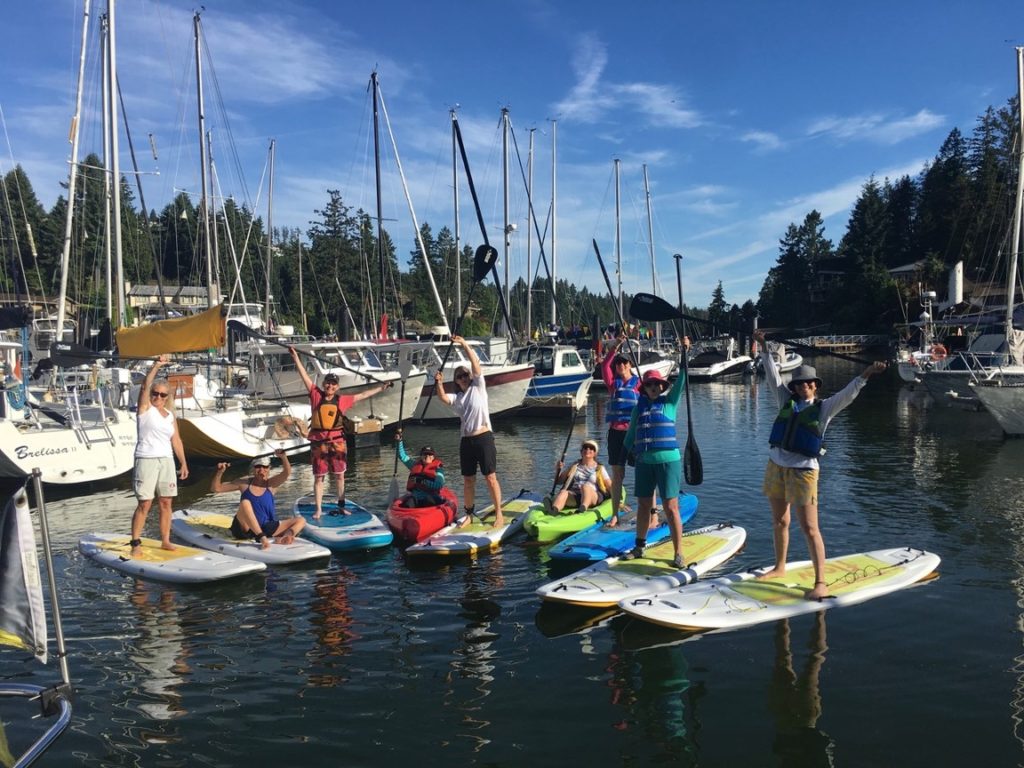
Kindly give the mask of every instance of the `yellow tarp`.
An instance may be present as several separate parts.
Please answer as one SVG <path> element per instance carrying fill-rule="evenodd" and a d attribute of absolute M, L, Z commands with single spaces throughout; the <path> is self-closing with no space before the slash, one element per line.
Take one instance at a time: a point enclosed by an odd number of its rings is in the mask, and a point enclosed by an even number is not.
<path fill-rule="evenodd" d="M 182 318 L 162 320 L 137 327 L 119 329 L 116 334 L 118 352 L 121 357 L 128 358 L 152 357 L 165 354 L 205 350 L 224 346 L 226 337 L 226 309 L 221 305 L 217 305 L 198 315 Z"/>

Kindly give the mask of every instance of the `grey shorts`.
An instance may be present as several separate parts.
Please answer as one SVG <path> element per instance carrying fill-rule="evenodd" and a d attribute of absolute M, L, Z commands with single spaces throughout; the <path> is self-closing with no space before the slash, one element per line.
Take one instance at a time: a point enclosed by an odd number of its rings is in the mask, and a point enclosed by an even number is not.
<path fill-rule="evenodd" d="M 167 457 L 135 458 L 133 488 L 138 501 L 152 500 L 156 497 L 175 497 L 177 493 L 177 478 L 174 459 Z"/>

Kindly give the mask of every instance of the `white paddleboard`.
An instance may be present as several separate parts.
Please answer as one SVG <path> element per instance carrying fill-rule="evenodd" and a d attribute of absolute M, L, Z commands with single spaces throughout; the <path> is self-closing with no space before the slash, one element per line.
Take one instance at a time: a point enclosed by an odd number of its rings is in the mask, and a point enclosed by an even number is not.
<path fill-rule="evenodd" d="M 903 548 L 873 551 L 826 559 L 825 576 L 831 597 L 820 600 L 808 600 L 805 595 L 813 589 L 815 578 L 811 561 L 789 563 L 785 576 L 769 580 L 756 580 L 756 573 L 767 571 L 770 567 L 741 573 L 646 597 L 625 599 L 618 604 L 628 614 L 659 625 L 690 630 L 735 628 L 858 603 L 911 586 L 933 575 L 941 561 L 937 555 L 918 549 Z"/>
<path fill-rule="evenodd" d="M 182 540 L 196 547 L 234 557 L 276 565 L 293 564 L 330 557 L 330 550 L 313 542 L 298 538 L 289 544 L 280 544 L 272 539 L 269 548 L 263 549 L 260 544 L 251 539 L 235 539 L 230 532 L 233 515 L 206 511 L 192 508 L 174 511 L 172 519 L 172 533 Z"/>
<path fill-rule="evenodd" d="M 313 494 L 308 494 L 295 501 L 294 514 L 303 516 L 307 523 L 302 532 L 301 536 L 335 551 L 362 550 L 389 546 L 393 539 L 393 533 L 376 515 L 350 499 L 344 500 L 347 514 L 339 512 L 336 498 L 331 501 L 323 500 L 321 507 L 322 513 L 320 518 L 315 518 L 315 499 Z"/>
<path fill-rule="evenodd" d="M 92 560 L 132 576 L 165 582 L 182 584 L 211 582 L 266 570 L 265 563 L 244 560 L 177 544 L 174 551 L 163 550 L 159 540 L 142 538 L 142 555 L 134 558 L 130 556 L 129 534 L 91 533 L 79 540 L 79 550 Z"/>
<path fill-rule="evenodd" d="M 687 567 L 680 569 L 673 566 L 674 550 L 671 540 L 646 548 L 644 557 L 631 560 L 611 558 L 538 588 L 535 593 L 546 601 L 597 608 L 614 606 L 626 599 L 653 594 L 691 583 L 738 552 L 745 543 L 746 530 L 728 523 L 695 529 L 684 533 L 682 541 L 682 554 Z"/>
<path fill-rule="evenodd" d="M 543 507 L 542 497 L 530 492 L 522 492 L 519 496 L 502 504 L 503 526 L 495 528 L 489 514 L 493 509 L 493 504 L 486 507 L 468 524 L 461 527 L 455 524 L 446 527 L 419 543 L 410 546 L 404 551 L 411 556 L 438 555 L 471 555 L 496 549 L 505 541 L 523 530 L 524 517 L 531 511 Z"/>

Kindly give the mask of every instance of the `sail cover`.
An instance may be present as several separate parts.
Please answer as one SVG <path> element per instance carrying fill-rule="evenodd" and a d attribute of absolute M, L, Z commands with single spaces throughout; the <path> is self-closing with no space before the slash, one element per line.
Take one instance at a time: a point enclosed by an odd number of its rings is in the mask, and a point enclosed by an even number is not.
<path fill-rule="evenodd" d="M 137 327 L 119 329 L 116 334 L 118 353 L 121 358 L 136 358 L 151 357 L 163 354 L 206 350 L 223 346 L 225 341 L 226 306 L 217 305 L 195 316 L 162 320 Z"/>
<path fill-rule="evenodd" d="M 25 491 L 22 487 L 9 500 L 0 514 L 0 643 L 31 651 L 44 665 L 47 660 L 47 628 L 34 532 Z"/>

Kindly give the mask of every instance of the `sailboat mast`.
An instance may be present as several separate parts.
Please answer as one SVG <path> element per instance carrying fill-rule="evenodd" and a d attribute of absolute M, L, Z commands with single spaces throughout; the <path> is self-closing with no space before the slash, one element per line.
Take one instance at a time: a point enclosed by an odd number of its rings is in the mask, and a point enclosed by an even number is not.
<path fill-rule="evenodd" d="M 653 240 L 653 224 L 651 198 L 647 168 L 646 164 L 642 164 L 643 173 L 647 219 L 649 252 L 651 268 L 652 288 L 651 293 L 657 295 L 657 280 L 656 275 L 655 252 Z M 659 321 L 655 326 L 655 333 L 656 343 L 660 346 L 661 338 L 661 325 Z"/>
<path fill-rule="evenodd" d="M 304 335 L 308 333 L 307 319 L 304 307 L 303 273 L 302 258 L 302 251 L 301 238 L 296 237 L 296 241 L 297 245 L 298 261 L 299 291 L 300 313 Z"/>
<path fill-rule="evenodd" d="M 452 145 L 452 175 L 454 215 L 455 272 L 455 315 L 461 314 L 462 310 L 461 287 L 461 253 L 460 230 L 459 199 L 458 148 L 456 130 L 456 112 L 454 108 L 450 110 Z"/>
<path fill-rule="evenodd" d="M 113 286 L 113 260 L 111 236 L 111 194 L 112 186 L 110 173 L 105 171 L 103 189 L 104 213 L 104 254 L 106 309 L 108 321 L 113 325 L 114 313 Z M 101 90 L 102 94 L 102 130 L 103 168 L 109 170 L 111 161 L 110 142 L 110 118 L 111 114 L 110 97 L 107 78 L 103 76 Z M 108 66 L 109 47 L 108 42 L 108 25 L 105 13 L 101 19 L 101 60 L 104 73 Z"/>
<path fill-rule="evenodd" d="M 214 306 L 217 298 L 214 294 L 213 259 L 211 252 L 211 234 L 209 204 L 208 156 L 206 134 L 201 55 L 200 15 L 197 11 L 194 15 L 194 38 L 197 91 L 197 106 L 200 155 L 200 180 L 201 184 L 200 201 L 200 214 L 203 230 L 203 243 L 202 252 L 205 257 L 208 307 Z"/>
<path fill-rule="evenodd" d="M 108 57 L 107 88 L 110 95 L 110 141 L 111 161 L 110 168 L 112 191 L 112 221 L 113 233 L 112 241 L 114 253 L 117 291 L 116 296 L 118 326 L 127 325 L 127 314 L 124 299 L 124 277 L 121 230 L 121 199 L 119 159 L 119 135 L 117 113 L 113 96 L 117 91 L 115 0 L 108 0 Z"/>
<path fill-rule="evenodd" d="M 380 274 L 380 307 L 379 318 L 383 318 L 385 311 L 385 294 L 386 290 L 385 263 L 383 243 L 381 175 L 379 135 L 379 120 L 378 87 L 377 73 L 373 70 L 371 77 L 373 108 L 375 175 L 378 261 Z"/>
<path fill-rule="evenodd" d="M 509 143 L 508 139 L 509 131 L 509 113 L 507 108 L 502 108 L 502 158 L 503 180 L 503 229 L 504 235 L 503 244 L 504 284 L 505 305 L 509 307 L 509 276 L 510 244 L 511 234 L 513 230 L 510 220 L 509 201 Z M 512 328 L 505 327 L 503 332 L 507 336 L 511 336 Z"/>
<path fill-rule="evenodd" d="M 526 321 L 525 326 L 526 344 L 532 339 L 532 239 L 534 217 L 533 206 L 533 172 L 534 156 L 535 128 L 531 128 L 529 132 L 529 142 L 527 171 L 528 175 L 527 182 L 528 210 L 529 216 L 527 229 L 526 286 Z"/>
<path fill-rule="evenodd" d="M 271 139 L 269 150 L 270 155 L 267 225 L 267 253 L 265 263 L 265 310 L 264 327 L 269 334 L 271 327 L 271 275 L 273 240 L 272 214 L 273 210 L 273 196 L 276 140 Z"/>
<path fill-rule="evenodd" d="M 622 287 L 621 248 L 621 227 L 620 218 L 621 210 L 620 187 L 620 171 L 621 161 L 616 157 L 614 164 L 615 206 L 615 244 L 616 264 L 617 296 L 612 298 L 618 303 L 618 317 L 623 318 Z M 620 332 L 625 333 L 625 327 Z"/>
<path fill-rule="evenodd" d="M 552 179 L 551 183 L 552 191 L 551 214 L 551 321 L 553 326 L 557 321 L 556 289 L 557 281 L 557 209 L 556 205 L 557 197 L 557 120 L 552 120 Z"/>
<path fill-rule="evenodd" d="M 1012 241 L 1010 250 L 1011 256 L 1007 280 L 1006 339 L 1013 341 L 1013 319 L 1015 299 L 1016 275 L 1021 242 L 1022 216 L 1022 207 L 1024 207 L 1024 47 L 1017 47 L 1018 105 L 1018 132 L 1017 137 L 1018 159 L 1018 172 Z"/>

